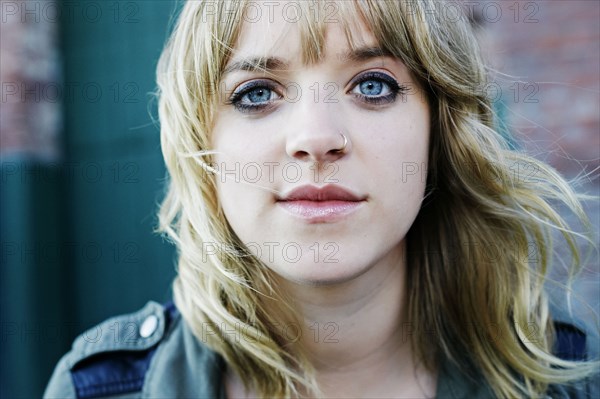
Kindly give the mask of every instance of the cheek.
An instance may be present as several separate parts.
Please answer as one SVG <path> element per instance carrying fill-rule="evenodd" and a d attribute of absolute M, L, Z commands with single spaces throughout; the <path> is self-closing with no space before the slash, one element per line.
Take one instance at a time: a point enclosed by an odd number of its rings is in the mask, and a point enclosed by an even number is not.
<path fill-rule="evenodd" d="M 215 153 L 213 156 L 213 168 L 217 170 L 215 177 L 218 197 L 226 217 L 230 224 L 235 229 L 236 225 L 245 222 L 244 217 L 245 211 L 244 207 L 248 204 L 248 200 L 240 201 L 240 199 L 244 199 L 249 195 L 243 184 L 241 184 L 243 166 L 249 162 L 244 158 L 250 154 L 243 151 L 244 146 L 234 145 L 239 139 L 235 133 L 239 131 L 239 127 L 231 123 L 219 123 L 218 121 L 213 130 L 213 149 Z M 227 118 L 220 119 L 227 121 Z"/>
<path fill-rule="evenodd" d="M 377 124 L 356 126 L 366 132 L 363 141 L 355 147 L 357 157 L 361 158 L 361 162 L 368 166 L 369 174 L 373 179 L 370 184 L 373 191 L 381 193 L 379 198 L 385 211 L 399 216 L 403 225 L 411 221 L 420 208 L 424 193 L 427 179 L 430 135 L 429 113 L 426 107 L 412 107 L 407 107 L 406 112 L 398 113 L 392 116 L 381 118 Z"/>
<path fill-rule="evenodd" d="M 356 156 L 360 158 L 363 164 L 370 165 L 370 172 L 375 179 L 385 178 L 389 183 L 418 185 L 425 182 L 429 153 L 430 131 L 429 114 L 426 107 L 410 107 L 407 111 L 400 114 L 393 115 L 383 118 L 376 124 L 357 124 L 357 132 L 364 132 L 356 148 Z"/>
<path fill-rule="evenodd" d="M 213 158 L 216 167 L 225 175 L 221 179 L 229 185 L 237 185 L 242 187 L 228 187 L 227 190 L 245 190 L 244 185 L 253 186 L 253 190 L 259 190 L 273 184 L 276 178 L 281 175 L 281 170 L 283 166 L 281 148 L 286 147 L 280 137 L 275 137 L 279 129 L 272 124 L 257 120 L 241 121 L 233 116 L 226 115 L 222 118 L 222 122 L 218 122 L 213 130 L 213 149 L 216 153 Z"/>
<path fill-rule="evenodd" d="M 218 197 L 226 217 L 232 228 L 242 239 L 253 231 L 247 226 L 255 226 L 259 223 L 268 223 L 268 219 L 264 215 L 267 206 L 272 202 L 273 194 L 269 189 L 272 185 L 277 169 L 268 167 L 274 159 L 273 150 L 274 144 L 258 138 L 250 132 L 248 126 L 240 126 L 233 123 L 217 124 L 213 131 L 214 145 L 213 167 L 220 172 L 215 176 L 217 187 Z"/>

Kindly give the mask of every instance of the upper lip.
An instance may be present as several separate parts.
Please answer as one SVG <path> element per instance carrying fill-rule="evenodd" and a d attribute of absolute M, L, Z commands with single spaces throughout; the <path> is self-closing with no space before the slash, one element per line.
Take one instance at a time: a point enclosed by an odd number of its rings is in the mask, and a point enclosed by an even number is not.
<path fill-rule="evenodd" d="M 331 201 L 335 200 L 342 201 L 349 201 L 356 202 L 365 200 L 367 196 L 362 196 L 354 193 L 346 189 L 336 185 L 329 185 L 319 188 L 314 186 L 306 185 L 305 186 L 301 186 L 293 190 L 282 196 L 277 197 L 277 201 L 295 201 L 299 200 L 316 201 Z"/>

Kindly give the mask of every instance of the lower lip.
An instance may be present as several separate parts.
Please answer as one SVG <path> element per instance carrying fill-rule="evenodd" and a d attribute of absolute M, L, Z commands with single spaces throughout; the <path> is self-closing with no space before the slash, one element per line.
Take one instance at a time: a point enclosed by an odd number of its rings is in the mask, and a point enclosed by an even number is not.
<path fill-rule="evenodd" d="M 339 200 L 323 201 L 297 200 L 293 201 L 279 201 L 277 204 L 293 215 L 301 218 L 311 223 L 324 223 L 337 221 L 348 215 L 361 207 L 364 201 L 343 201 Z"/>

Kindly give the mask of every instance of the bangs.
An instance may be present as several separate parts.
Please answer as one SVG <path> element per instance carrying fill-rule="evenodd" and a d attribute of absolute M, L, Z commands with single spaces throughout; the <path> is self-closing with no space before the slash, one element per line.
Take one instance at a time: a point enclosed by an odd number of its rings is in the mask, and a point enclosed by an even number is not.
<path fill-rule="evenodd" d="M 349 50 L 354 51 L 363 46 L 365 41 L 360 32 L 367 31 L 371 33 L 375 39 L 377 46 L 399 58 L 404 59 L 404 52 L 398 50 L 398 46 L 390 44 L 399 42 L 398 31 L 393 27 L 401 21 L 399 2 L 381 1 L 346 1 L 336 2 L 329 0 L 311 0 L 295 2 L 302 14 L 298 22 L 300 31 L 302 56 L 302 62 L 307 65 L 318 63 L 325 57 L 324 49 L 327 29 L 331 24 L 338 23 L 344 32 Z"/>
<path fill-rule="evenodd" d="M 284 7 L 286 20 L 291 23 L 288 27 L 296 25 L 299 31 L 300 38 L 301 60 L 304 65 L 311 65 L 321 62 L 326 55 L 325 48 L 327 29 L 333 24 L 339 24 L 345 35 L 349 49 L 354 51 L 363 46 L 365 41 L 361 34 L 365 30 L 371 33 L 375 39 L 376 45 L 386 52 L 404 61 L 408 52 L 406 47 L 410 42 L 404 33 L 406 29 L 398 29 L 404 25 L 400 2 L 383 1 L 379 0 L 362 2 L 356 1 L 303 0 L 290 2 Z M 229 55 L 235 51 L 235 44 L 244 22 L 253 20 L 247 16 L 257 13 L 251 9 L 258 7 L 255 2 L 248 0 L 243 0 L 240 8 L 242 12 L 237 14 L 237 18 L 233 18 L 222 15 L 222 21 L 227 21 L 232 24 L 226 31 L 236 33 L 229 38 L 234 40 L 228 43 Z"/>

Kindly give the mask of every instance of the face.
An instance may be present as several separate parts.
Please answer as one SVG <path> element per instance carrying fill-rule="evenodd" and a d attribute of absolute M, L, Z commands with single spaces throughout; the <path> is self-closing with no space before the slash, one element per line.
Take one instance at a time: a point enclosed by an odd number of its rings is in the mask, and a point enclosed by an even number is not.
<path fill-rule="evenodd" d="M 430 124 L 430 116 L 427 102 L 406 67 L 399 59 L 377 52 L 352 53 L 339 23 L 329 23 L 326 35 L 325 57 L 318 64 L 302 65 L 298 24 L 283 18 L 284 2 L 272 9 L 273 24 L 266 17 L 252 23 L 245 22 L 236 49 L 226 68 L 222 83 L 222 100 L 218 108 L 212 138 L 213 149 L 218 152 L 213 161 L 222 174 L 216 177 L 219 198 L 228 221 L 239 238 L 273 271 L 287 280 L 302 284 L 334 284 L 358 278 L 383 262 L 392 262 L 402 255 L 405 237 L 420 208 L 425 188 Z M 248 70 L 241 61 L 266 55 L 274 61 L 266 63 L 270 73 Z M 378 48 L 378 44 L 365 25 L 358 34 L 360 48 Z"/>

